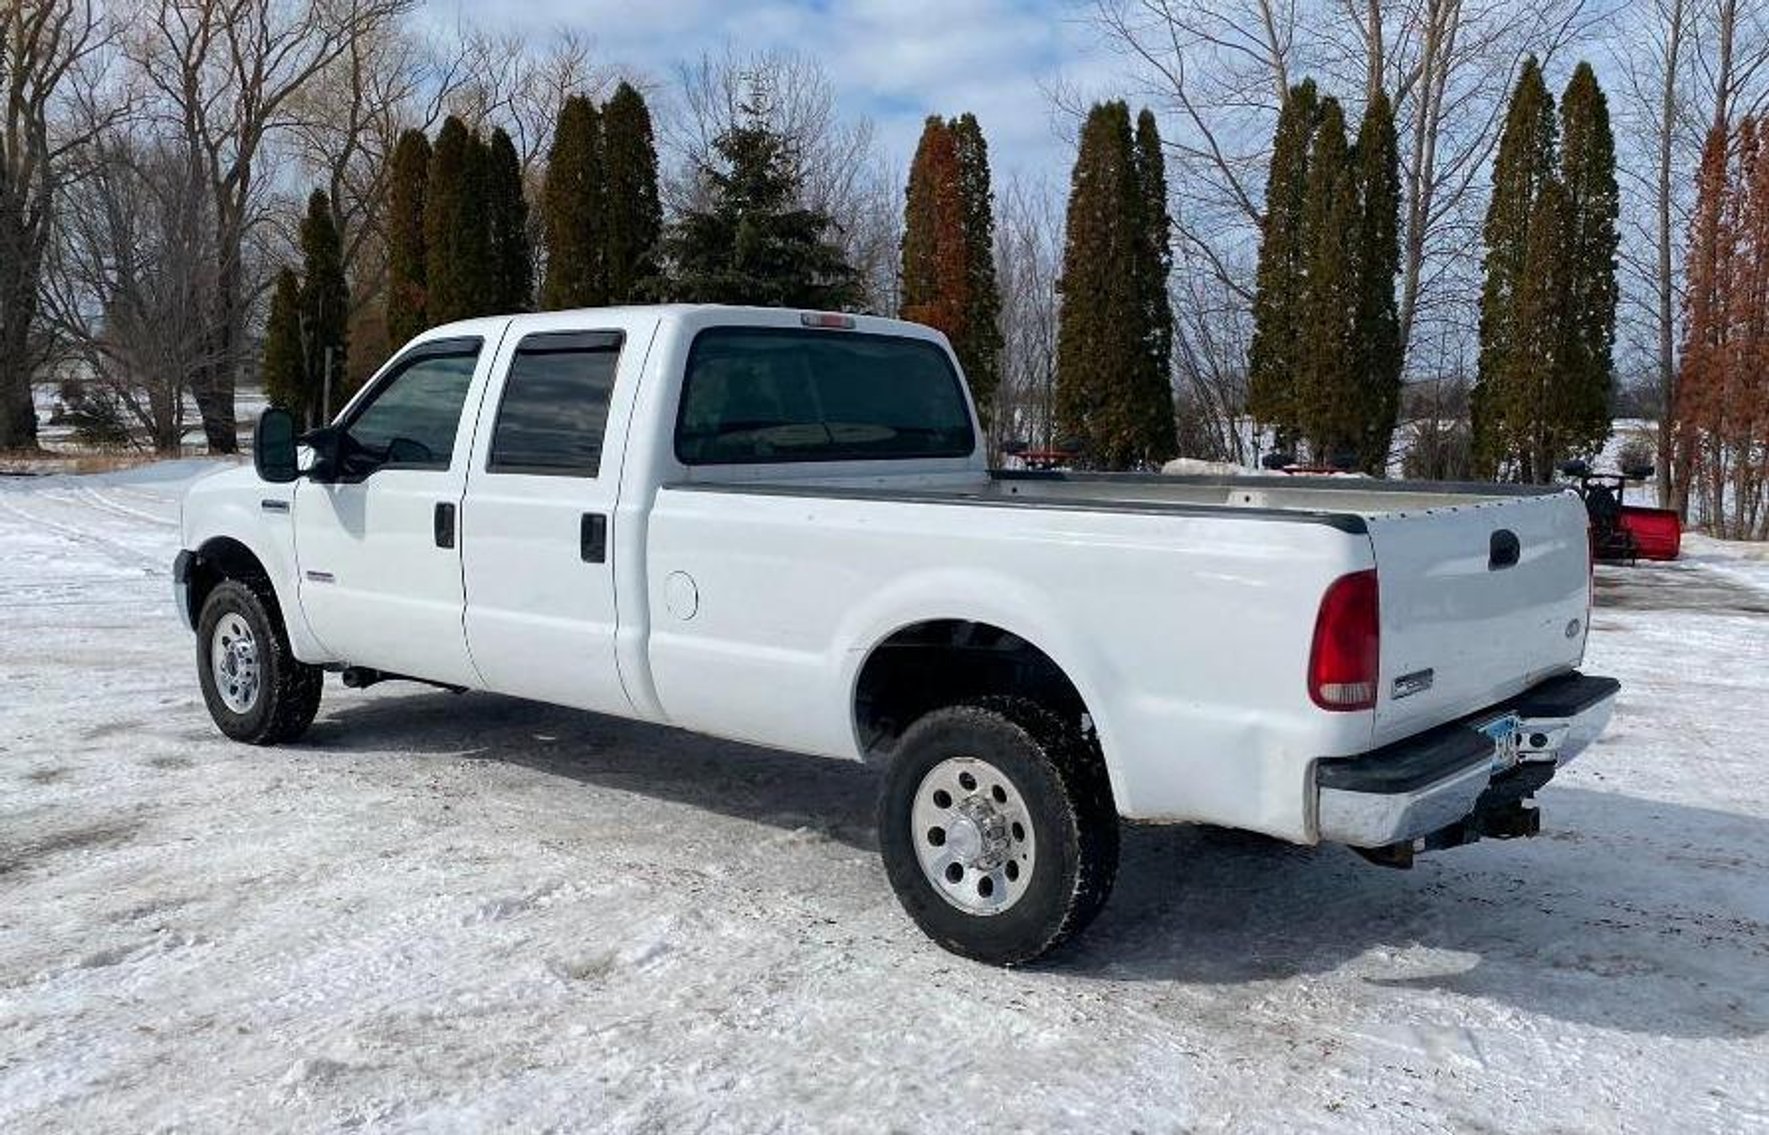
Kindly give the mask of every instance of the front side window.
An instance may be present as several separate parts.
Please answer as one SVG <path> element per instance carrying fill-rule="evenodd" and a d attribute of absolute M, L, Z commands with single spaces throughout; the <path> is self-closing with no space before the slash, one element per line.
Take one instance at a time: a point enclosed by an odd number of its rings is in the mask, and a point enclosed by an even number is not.
<path fill-rule="evenodd" d="M 565 332 L 527 335 L 518 345 L 505 382 L 488 465 L 489 472 L 589 477 L 597 477 L 622 338 L 619 332 Z"/>
<path fill-rule="evenodd" d="M 778 328 L 730 327 L 702 330 L 691 347 L 675 436 L 676 457 L 689 465 L 955 457 L 971 455 L 976 439 L 959 377 L 944 350 L 927 340 L 851 332 Z"/>
<path fill-rule="evenodd" d="M 481 346 L 479 338 L 428 343 L 415 349 L 372 393 L 369 401 L 354 414 L 345 429 L 350 440 L 365 450 L 390 454 L 389 464 L 406 468 L 446 470 L 450 465 L 464 403 Z"/>

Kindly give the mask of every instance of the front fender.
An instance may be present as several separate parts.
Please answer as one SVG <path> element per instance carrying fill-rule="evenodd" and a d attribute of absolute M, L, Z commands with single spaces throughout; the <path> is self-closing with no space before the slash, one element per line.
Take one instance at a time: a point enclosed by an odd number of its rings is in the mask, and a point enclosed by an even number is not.
<path fill-rule="evenodd" d="M 311 629 L 300 606 L 293 528 L 293 486 L 266 484 L 249 469 L 239 467 L 198 481 L 187 491 L 182 507 L 183 547 L 201 559 L 221 541 L 231 541 L 245 548 L 259 563 L 270 583 L 295 655 L 300 661 L 317 664 L 331 661 L 331 654 Z M 190 611 L 190 622 L 194 625 L 200 612 Z"/>

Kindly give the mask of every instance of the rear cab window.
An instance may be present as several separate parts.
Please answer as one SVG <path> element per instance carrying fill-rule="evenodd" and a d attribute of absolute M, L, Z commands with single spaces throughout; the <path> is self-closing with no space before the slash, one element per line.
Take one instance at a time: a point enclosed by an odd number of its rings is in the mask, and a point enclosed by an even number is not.
<path fill-rule="evenodd" d="M 699 332 L 690 348 L 675 433 L 675 456 L 687 466 L 953 457 L 969 457 L 977 441 L 961 380 L 947 353 L 930 340 L 855 332 L 771 327 L 716 327 Z"/>

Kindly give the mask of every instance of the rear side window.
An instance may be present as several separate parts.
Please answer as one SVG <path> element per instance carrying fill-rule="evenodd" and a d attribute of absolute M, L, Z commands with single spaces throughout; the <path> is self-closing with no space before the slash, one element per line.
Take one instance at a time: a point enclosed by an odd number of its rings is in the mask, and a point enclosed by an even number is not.
<path fill-rule="evenodd" d="M 372 449 L 387 449 L 397 438 L 405 449 L 397 467 L 440 470 L 449 468 L 463 407 L 482 341 L 475 338 L 437 341 L 414 348 L 370 394 L 367 402 L 354 412 L 345 429 L 352 440 Z"/>
<path fill-rule="evenodd" d="M 929 340 L 797 328 L 731 328 L 702 330 L 691 347 L 675 435 L 675 455 L 686 465 L 701 465 L 969 456 L 976 444 L 960 378 L 945 352 Z"/>
<path fill-rule="evenodd" d="M 622 337 L 619 332 L 567 332 L 528 335 L 518 344 L 503 390 L 488 465 L 489 472 L 597 477 Z"/>

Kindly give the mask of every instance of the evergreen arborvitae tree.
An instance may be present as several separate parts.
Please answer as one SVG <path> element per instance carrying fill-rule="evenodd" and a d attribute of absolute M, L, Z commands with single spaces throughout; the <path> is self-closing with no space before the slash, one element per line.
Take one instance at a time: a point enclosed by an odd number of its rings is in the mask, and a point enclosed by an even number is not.
<path fill-rule="evenodd" d="M 1267 184 L 1253 307 L 1254 324 L 1248 359 L 1248 410 L 1255 420 L 1274 427 L 1279 451 L 1292 449 L 1300 433 L 1295 391 L 1299 374 L 1303 324 L 1302 291 L 1307 276 L 1308 250 L 1303 237 L 1303 215 L 1308 192 L 1308 159 L 1321 112 L 1314 82 L 1308 79 L 1290 89 L 1279 114 Z"/>
<path fill-rule="evenodd" d="M 1492 389 L 1500 411 L 1491 421 L 1507 455 L 1515 455 L 1522 481 L 1548 482 L 1558 459 L 1571 451 L 1575 439 L 1569 425 L 1575 418 L 1580 393 L 1578 381 L 1584 368 L 1572 290 L 1574 271 L 1569 238 L 1571 218 L 1570 199 L 1557 179 L 1547 181 L 1535 198 L 1527 234 L 1525 260 L 1514 311 L 1510 348 Z"/>
<path fill-rule="evenodd" d="M 956 146 L 963 217 L 967 286 L 963 339 L 953 343 L 986 426 L 992 425 L 995 398 L 1000 382 L 1004 344 L 1000 326 L 1001 298 L 995 271 L 993 197 L 987 144 L 975 115 L 966 112 L 949 124 Z"/>
<path fill-rule="evenodd" d="M 1357 299 L 1354 338 L 1358 354 L 1355 370 L 1358 381 L 1355 393 L 1361 429 L 1356 443 L 1358 467 L 1376 477 L 1385 473 L 1400 401 L 1403 362 L 1395 289 L 1400 257 L 1398 226 L 1400 192 L 1396 133 L 1391 107 L 1384 91 L 1375 90 L 1360 124 L 1355 150 L 1356 193 L 1360 208 L 1356 236 Z"/>
<path fill-rule="evenodd" d="M 1135 150 L 1128 108 L 1122 101 L 1094 105 L 1083 127 L 1068 202 L 1059 317 L 1055 400 L 1058 432 L 1081 443 L 1086 461 L 1104 468 L 1121 470 L 1170 458 L 1174 434 L 1171 401 L 1157 413 L 1148 405 L 1152 363 L 1148 333 L 1147 262 L 1152 243 L 1148 222 L 1148 201 Z"/>
<path fill-rule="evenodd" d="M 609 292 L 603 252 L 603 235 L 605 170 L 601 116 L 587 96 L 570 96 L 561 107 L 549 156 L 541 208 L 548 261 L 541 293 L 541 307 L 549 311 L 607 304 Z"/>
<path fill-rule="evenodd" d="M 1529 415 L 1531 407 L 1499 390 L 1515 347 L 1518 301 L 1523 282 L 1530 229 L 1537 199 L 1548 182 L 1556 180 L 1556 128 L 1554 106 L 1535 58 L 1528 58 L 1512 95 L 1494 163 L 1493 190 L 1483 229 L 1485 254 L 1479 325 L 1480 342 L 1477 381 L 1470 399 L 1477 467 L 1490 476 L 1515 454 L 1515 424 Z"/>
<path fill-rule="evenodd" d="M 1339 465 L 1355 461 L 1364 426 L 1358 403 L 1361 353 L 1358 338 L 1358 231 L 1360 215 L 1356 173 L 1346 141 L 1343 113 L 1337 101 L 1329 96 L 1321 101 L 1320 116 L 1308 162 L 1307 192 L 1302 229 L 1308 257 L 1301 306 L 1303 316 L 1295 398 L 1297 421 L 1317 463 Z"/>
<path fill-rule="evenodd" d="M 1138 114 L 1134 142 L 1134 169 L 1140 206 L 1141 229 L 1136 272 L 1145 342 L 1145 361 L 1136 373 L 1134 386 L 1129 392 L 1134 404 L 1133 414 L 1143 431 L 1141 441 L 1149 462 L 1163 462 L 1177 453 L 1177 429 L 1171 377 L 1174 324 L 1168 285 L 1172 270 L 1171 233 L 1164 154 L 1154 114 L 1145 108 Z"/>
<path fill-rule="evenodd" d="M 961 344 L 967 337 L 967 321 L 970 315 L 970 266 L 960 156 L 954 132 L 946 121 L 937 116 L 927 117 L 910 169 L 905 201 L 904 232 L 901 244 L 901 317 L 934 327 L 946 334 L 965 365 Z M 981 406 L 983 398 L 973 385 L 973 393 Z"/>
<path fill-rule="evenodd" d="M 409 129 L 402 133 L 393 152 L 388 188 L 387 225 L 388 286 L 386 319 L 389 337 L 395 347 L 401 346 L 429 326 L 426 307 L 427 275 L 424 237 L 424 218 L 431 149 L 427 136 L 420 130 Z"/>
<path fill-rule="evenodd" d="M 785 138 L 768 125 L 765 110 L 754 91 L 742 109 L 744 121 L 725 132 L 714 143 L 721 164 L 701 169 L 706 204 L 685 212 L 666 234 L 665 245 L 673 274 L 669 287 L 679 301 L 841 310 L 859 303 L 863 295 L 858 276 L 840 248 L 826 238 L 832 223 L 827 214 L 798 205 L 800 185 Z"/>
<path fill-rule="evenodd" d="M 607 303 L 630 303 L 642 298 L 642 288 L 657 276 L 657 258 L 662 231 L 662 214 L 658 184 L 658 165 L 651 115 L 642 94 L 623 81 L 604 107 L 601 118 L 606 188 L 602 248 Z"/>
<path fill-rule="evenodd" d="M 525 312 L 533 305 L 533 260 L 528 231 L 528 208 L 524 193 L 520 163 L 511 139 L 501 127 L 491 133 L 487 149 L 486 198 L 493 288 L 489 303 L 495 313 Z"/>
<path fill-rule="evenodd" d="M 1577 355 L 1567 380 L 1573 385 L 1565 399 L 1567 439 L 1574 452 L 1597 449 L 1611 432 L 1610 406 L 1618 293 L 1617 268 L 1619 198 L 1615 166 L 1615 145 L 1604 94 L 1589 63 L 1579 63 L 1561 101 L 1561 177 L 1568 201 L 1569 278 Z"/>
<path fill-rule="evenodd" d="M 273 406 L 287 410 L 300 421 L 304 418 L 308 401 L 307 378 L 302 340 L 300 282 L 294 271 L 285 266 L 277 274 L 272 294 L 266 327 L 261 376 L 268 401 Z"/>
<path fill-rule="evenodd" d="M 323 191 L 316 191 L 310 196 L 308 212 L 300 227 L 299 239 L 304 261 L 299 298 L 302 348 L 305 360 L 305 396 L 302 409 L 295 414 L 310 427 L 324 423 L 333 408 L 326 399 L 341 393 L 347 371 L 347 336 L 350 304 L 348 287 L 343 267 L 341 238 L 333 219 L 329 199 Z"/>
<path fill-rule="evenodd" d="M 484 181 L 488 158 L 485 144 L 452 115 L 443 124 L 434 147 L 429 173 L 424 216 L 428 321 L 433 325 L 486 314 L 494 309 L 494 277 Z"/>

